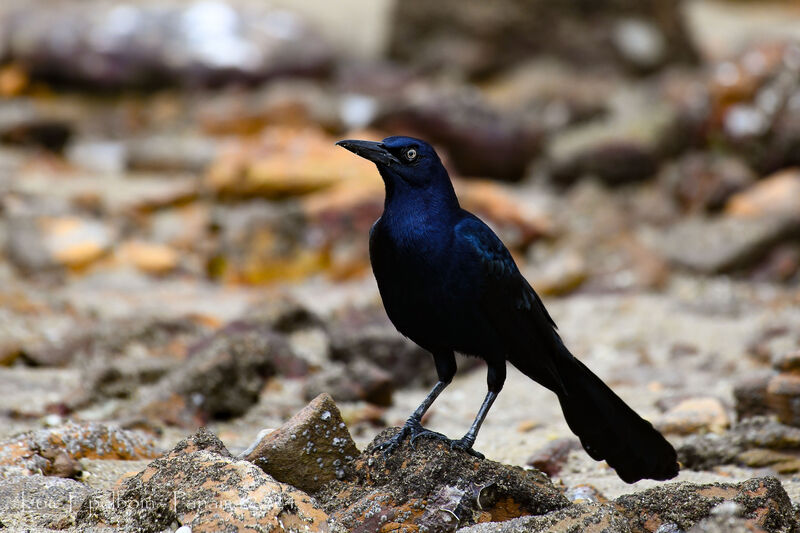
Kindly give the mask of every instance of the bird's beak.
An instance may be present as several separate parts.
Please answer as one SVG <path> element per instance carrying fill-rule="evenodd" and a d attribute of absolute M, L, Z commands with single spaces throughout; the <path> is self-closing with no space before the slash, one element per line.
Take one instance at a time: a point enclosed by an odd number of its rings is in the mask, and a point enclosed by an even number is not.
<path fill-rule="evenodd" d="M 382 143 L 378 142 L 359 140 L 343 140 L 336 143 L 336 145 L 340 146 L 374 163 L 389 166 L 394 163 L 399 164 L 400 162 L 397 158 L 388 151 Z"/>

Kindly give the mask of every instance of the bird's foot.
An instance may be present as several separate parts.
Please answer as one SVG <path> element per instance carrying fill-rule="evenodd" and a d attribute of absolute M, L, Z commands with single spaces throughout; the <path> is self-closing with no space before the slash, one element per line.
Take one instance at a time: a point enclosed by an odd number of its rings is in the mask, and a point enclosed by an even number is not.
<path fill-rule="evenodd" d="M 433 438 L 450 442 L 450 440 L 444 435 L 424 428 L 418 420 L 414 419 L 409 419 L 397 434 L 393 437 L 378 445 L 375 449 L 383 452 L 383 456 L 386 457 L 392 453 L 406 437 L 410 437 L 410 443 L 413 448 L 417 439 L 421 437 L 429 438 Z"/>
<path fill-rule="evenodd" d="M 462 438 L 457 440 L 452 440 L 450 443 L 451 449 L 455 449 L 463 451 L 479 459 L 483 459 L 485 458 L 483 454 L 473 449 L 474 439 L 475 438 L 471 439 L 466 436 Z"/>

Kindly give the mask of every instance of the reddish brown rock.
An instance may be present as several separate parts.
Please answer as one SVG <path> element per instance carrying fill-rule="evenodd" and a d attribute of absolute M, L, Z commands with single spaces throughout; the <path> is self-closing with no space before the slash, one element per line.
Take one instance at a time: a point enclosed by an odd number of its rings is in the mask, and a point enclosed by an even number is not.
<path fill-rule="evenodd" d="M 800 217 L 800 169 L 791 169 L 779 172 L 760 181 L 754 185 L 730 198 L 726 205 L 725 210 L 728 214 L 747 217 L 784 214 L 791 216 Z"/>
<path fill-rule="evenodd" d="M 794 426 L 800 426 L 800 407 L 797 400 L 800 396 L 800 373 L 783 372 L 771 378 L 767 385 L 765 400 L 771 411 L 775 413 L 780 421 L 786 424 Z"/>
<path fill-rule="evenodd" d="M 229 91 L 211 94 L 205 94 L 199 99 L 196 112 L 201 128 L 214 136 L 247 136 L 255 134 L 268 127 L 277 125 L 296 128 L 321 126 L 327 131 L 340 131 L 343 127 L 339 95 L 316 82 L 298 79 L 286 80 L 275 79 L 259 89 L 247 91 Z"/>
<path fill-rule="evenodd" d="M 61 152 L 74 134 L 74 117 L 67 113 L 61 113 L 58 105 L 48 107 L 39 105 L 35 100 L 24 98 L 16 98 L 11 105 L 4 106 L 0 114 L 0 143 L 44 148 L 56 152 Z"/>
<path fill-rule="evenodd" d="M 784 354 L 774 358 L 772 362 L 775 369 L 784 372 L 800 372 L 800 349 L 785 352 Z M 799 338 L 797 342 L 800 342 Z"/>
<path fill-rule="evenodd" d="M 558 474 L 563 466 L 566 462 L 571 451 L 581 449 L 580 443 L 577 439 L 571 438 L 561 438 L 555 440 L 536 452 L 525 463 L 538 469 L 552 477 Z"/>
<path fill-rule="evenodd" d="M 680 202 L 684 209 L 691 212 L 718 211 L 723 208 L 730 197 L 751 185 L 756 179 L 755 173 L 739 159 L 731 156 L 710 155 L 700 152 L 693 152 L 683 157 L 667 168 L 662 177 L 673 196 Z"/>
<path fill-rule="evenodd" d="M 59 427 L 28 432 L 0 444 L 0 468 L 31 473 L 40 473 L 62 477 L 71 477 L 77 474 L 79 469 L 75 462 L 81 458 L 131 460 L 154 458 L 159 455 L 154 442 L 142 433 L 122 429 L 97 423 L 77 424 L 71 422 Z"/>
<path fill-rule="evenodd" d="M 564 295 L 580 287 L 590 274 L 585 260 L 581 255 L 571 250 L 567 250 L 547 258 L 543 264 L 537 264 L 535 268 L 531 268 L 530 283 L 538 293 L 544 295 Z"/>
<path fill-rule="evenodd" d="M 782 357 L 786 353 L 791 351 L 798 346 L 798 342 L 800 342 L 800 331 L 782 324 L 773 324 L 757 332 L 753 339 L 748 343 L 747 350 L 749 355 L 755 359 L 758 363 L 767 364 L 771 364 Z"/>
<path fill-rule="evenodd" d="M 117 495 L 110 492 L 96 493 L 84 503 L 78 514 L 78 523 L 83 526 L 101 526 L 130 529 L 145 532 L 163 531 L 175 522 L 189 526 L 194 532 L 210 532 L 234 529 L 261 532 L 284 531 L 329 531 L 328 516 L 318 508 L 308 495 L 290 486 L 278 482 L 251 463 L 233 459 L 220 441 L 205 429 L 201 429 L 197 434 L 181 442 L 167 455 L 150 463 L 145 469 L 126 481 Z"/>
<path fill-rule="evenodd" d="M 555 230 L 553 221 L 546 212 L 538 211 L 528 203 L 516 197 L 514 189 L 508 186 L 485 180 L 455 180 L 454 185 L 461 204 L 468 210 L 491 222 L 508 246 L 514 248 L 523 248 L 540 238 L 553 236 Z"/>
<path fill-rule="evenodd" d="M 330 481 L 344 477 L 344 466 L 358 456 L 359 452 L 355 445 L 336 405 L 328 394 L 321 394 L 302 410 L 280 427 L 264 436 L 250 449 L 243 454 L 244 458 L 258 466 L 277 480 L 286 483 L 313 494 Z"/>
<path fill-rule="evenodd" d="M 334 144 L 338 139 L 313 129 L 295 130 L 283 128 L 272 128 L 265 131 L 258 140 L 231 147 L 223 151 L 209 169 L 206 178 L 206 184 L 213 193 L 224 196 L 282 198 L 301 195 L 327 188 L 345 181 L 356 182 L 363 179 L 376 180 L 374 165 L 361 159 L 353 157 L 344 150 L 335 149 Z"/>
<path fill-rule="evenodd" d="M 568 503 L 565 497 L 542 473 L 478 459 L 461 451 L 454 450 L 440 441 L 420 438 L 413 449 L 407 439 L 387 457 L 375 449 L 376 445 L 395 434 L 398 430 L 392 429 L 380 433 L 367 450 L 345 469 L 346 474 L 344 480 L 332 482 L 316 495 L 333 518 L 351 532 L 387 532 L 407 528 L 411 530 L 448 531 L 481 522 L 497 522 L 528 515 L 539 515 L 566 507 Z"/>
<path fill-rule="evenodd" d="M 211 276 L 231 282 L 255 284 L 286 280 L 299 279 L 324 271 L 330 263 L 325 239 L 320 243 L 309 243 L 308 235 L 311 230 L 302 213 L 293 202 L 280 203 L 254 200 L 247 203 L 234 206 L 218 207 L 214 212 L 213 223 L 219 227 L 219 235 L 213 254 L 208 263 L 208 269 Z"/>
<path fill-rule="evenodd" d="M 131 241 L 122 245 L 118 251 L 118 257 L 121 262 L 131 264 L 143 272 L 156 275 L 166 274 L 173 270 L 178 266 L 179 260 L 179 255 L 176 250 L 166 245 L 162 244 L 139 241 Z"/>
<path fill-rule="evenodd" d="M 767 404 L 767 385 L 774 375 L 774 372 L 767 370 L 743 377 L 735 384 L 733 394 L 734 394 L 736 415 L 738 420 L 758 416 L 762 416 L 768 414 L 770 410 Z"/>
<path fill-rule="evenodd" d="M 219 236 L 209 266 L 212 275 L 229 281 L 251 283 L 269 283 L 278 280 L 299 279 L 322 272 L 335 279 L 347 279 L 360 276 L 369 271 L 367 235 L 371 226 L 382 212 L 384 192 L 381 180 L 374 168 L 358 169 L 358 176 L 344 176 L 320 170 L 324 182 L 307 190 L 285 191 L 278 196 L 298 196 L 298 202 L 284 202 L 253 200 L 243 205 L 219 207 L 214 210 L 214 223 L 219 226 Z M 514 197 L 513 191 L 487 181 L 456 181 L 455 185 L 464 207 L 484 217 L 493 225 L 510 248 L 520 251 L 542 236 L 553 235 L 553 223 L 547 214 Z M 230 194 L 246 196 L 273 196 L 254 191 L 246 193 L 235 185 Z M 332 146 L 320 151 L 319 158 L 327 160 Z M 276 179 L 288 180 L 292 177 L 276 171 Z M 336 159 L 324 164 L 328 165 L 350 164 Z M 305 162 L 313 169 L 316 155 Z M 273 157 L 287 157 L 286 154 L 276 152 Z M 380 134 L 358 134 L 375 138 Z M 339 173 L 348 173 L 346 166 Z M 298 161 L 298 168 L 305 163 Z"/>
<path fill-rule="evenodd" d="M 759 265 L 753 270 L 752 279 L 757 282 L 767 282 L 790 283 L 793 279 L 797 279 L 800 272 L 800 242 L 794 243 L 789 242 L 775 247 Z"/>

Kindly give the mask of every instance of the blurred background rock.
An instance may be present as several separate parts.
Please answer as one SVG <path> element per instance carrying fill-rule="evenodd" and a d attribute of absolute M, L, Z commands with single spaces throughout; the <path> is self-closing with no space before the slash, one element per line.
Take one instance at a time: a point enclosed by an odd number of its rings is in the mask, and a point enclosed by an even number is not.
<path fill-rule="evenodd" d="M 366 233 L 382 210 L 383 188 L 373 166 L 333 146 L 336 139 L 411 134 L 434 142 L 450 170 L 463 205 L 488 221 L 506 242 L 533 285 L 547 300 L 568 342 L 633 405 L 678 435 L 721 430 L 738 414 L 773 412 L 791 422 L 792 389 L 791 370 L 772 365 L 800 346 L 800 9 L 796 1 L 648 0 L 361 1 L 5 0 L 0 7 L 0 391 L 0 436 L 63 420 L 112 420 L 152 432 L 169 448 L 187 429 L 210 421 L 233 450 L 246 444 L 260 428 L 278 424 L 320 391 L 333 393 L 359 443 L 367 442 L 382 426 L 399 422 L 434 375 L 426 355 L 395 333 L 383 314 L 369 268 Z M 507 419 L 489 420 L 478 446 L 491 457 L 523 464 L 534 447 L 569 433 L 549 406 L 534 415 L 515 407 L 512 376 Z M 483 377 L 468 375 L 431 421 L 440 431 L 460 433 L 475 409 L 461 406 L 467 386 L 483 388 Z M 766 394 L 764 380 L 734 394 L 734 383 L 757 370 L 784 388 Z M 518 444 L 503 444 L 503 430 L 520 425 Z"/>

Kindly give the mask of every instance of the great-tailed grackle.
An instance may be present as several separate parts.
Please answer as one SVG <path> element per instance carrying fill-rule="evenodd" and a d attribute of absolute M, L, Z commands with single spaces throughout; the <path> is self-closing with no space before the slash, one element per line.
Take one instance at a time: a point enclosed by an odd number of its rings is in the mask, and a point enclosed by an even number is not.
<path fill-rule="evenodd" d="M 631 483 L 644 478 L 662 480 L 676 477 L 678 470 L 675 450 L 651 424 L 640 417 L 565 347 L 547 310 L 523 276 L 503 243 L 485 223 L 460 207 L 447 172 L 433 148 L 425 142 L 410 137 L 389 137 L 380 142 L 344 140 L 337 144 L 375 163 L 385 183 L 384 214 L 371 226 L 369 246 L 372 267 L 387 314 L 397 329 L 433 355 L 439 381 L 405 424 L 399 435 L 380 446 L 387 454 L 404 438 L 432 437 L 447 440 L 452 446 L 479 456 L 472 448 L 481 425 L 505 381 L 507 360 L 532 379 L 554 392 L 558 396 L 566 421 L 592 459 L 606 461 L 624 481 Z M 472 425 L 464 437 L 454 441 L 422 427 L 420 419 L 456 373 L 455 352 L 481 357 L 488 365 L 488 392 Z"/>

